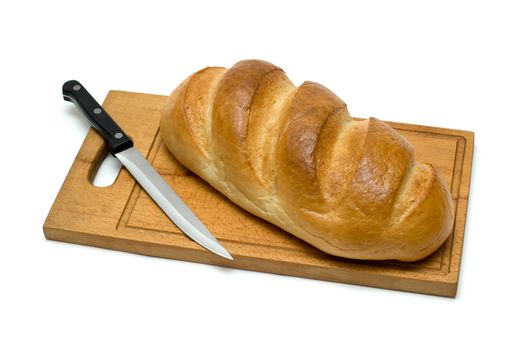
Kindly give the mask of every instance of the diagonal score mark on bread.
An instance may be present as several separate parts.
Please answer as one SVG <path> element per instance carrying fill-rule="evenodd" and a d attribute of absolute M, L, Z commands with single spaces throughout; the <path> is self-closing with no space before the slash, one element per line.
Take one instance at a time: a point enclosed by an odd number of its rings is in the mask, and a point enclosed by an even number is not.
<path fill-rule="evenodd" d="M 433 166 L 415 161 L 412 146 L 388 125 L 374 118 L 358 121 L 351 118 L 344 102 L 322 85 L 308 81 L 296 88 L 282 70 L 268 62 L 257 60 L 247 60 L 236 63 L 232 68 L 209 67 L 195 73 L 178 86 L 168 99 L 160 127 L 164 143 L 179 161 L 239 206 L 332 255 L 356 259 L 416 261 L 435 251 L 449 237 L 453 224 L 453 203 L 444 181 Z"/>

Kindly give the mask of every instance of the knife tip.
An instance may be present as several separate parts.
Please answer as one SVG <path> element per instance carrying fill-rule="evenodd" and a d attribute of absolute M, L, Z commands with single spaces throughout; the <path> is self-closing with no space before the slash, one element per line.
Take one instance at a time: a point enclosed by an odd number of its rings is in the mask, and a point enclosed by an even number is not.
<path fill-rule="evenodd" d="M 226 251 L 222 252 L 222 254 L 218 254 L 221 256 L 229 260 L 234 260 L 232 256 L 227 252 L 229 251 L 224 250 Z"/>
<path fill-rule="evenodd" d="M 204 247 L 206 248 L 212 252 L 226 259 L 230 260 L 234 260 L 233 258 L 227 250 L 216 240 L 214 240 L 213 244 L 210 244 Z"/>

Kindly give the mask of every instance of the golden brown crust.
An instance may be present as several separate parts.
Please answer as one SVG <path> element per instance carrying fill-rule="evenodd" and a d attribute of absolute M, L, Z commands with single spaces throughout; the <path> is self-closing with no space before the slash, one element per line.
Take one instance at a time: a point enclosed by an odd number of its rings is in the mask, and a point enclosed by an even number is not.
<path fill-rule="evenodd" d="M 160 131 L 164 142 L 180 162 L 186 164 L 193 162 L 200 164 L 200 168 L 209 166 L 212 157 L 211 140 L 209 133 L 209 123 L 217 86 L 227 69 L 218 67 L 208 67 L 193 74 L 177 87 L 167 100 L 164 116 L 161 120 Z M 200 175 L 197 168 L 193 171 Z M 176 144 L 177 147 L 169 147 Z"/>
<path fill-rule="evenodd" d="M 261 61 L 241 61 L 235 65 L 225 74 L 218 87 L 214 105 L 212 121 L 212 140 L 215 150 L 216 162 L 227 181 L 239 189 L 248 197 L 257 197 L 257 191 L 254 191 L 254 186 L 264 188 L 265 184 L 262 170 L 263 162 L 261 150 L 266 139 L 265 135 L 261 133 L 265 119 L 279 119 L 278 115 L 271 114 L 273 101 L 272 97 L 275 90 L 282 91 L 283 85 L 293 87 L 281 69 L 267 62 Z"/>
<path fill-rule="evenodd" d="M 373 118 L 362 121 L 353 121 L 343 101 L 326 88 L 316 83 L 306 82 L 296 89 L 281 69 L 265 61 L 249 60 L 239 62 L 229 70 L 215 67 L 202 70 L 187 78 L 169 97 L 161 124 L 161 134 L 164 142 L 179 161 L 237 204 L 330 254 L 355 259 L 394 259 L 409 261 L 421 259 L 436 250 L 450 234 L 453 223 L 453 202 L 444 182 L 433 166 L 415 162 L 411 146 L 388 125 Z"/>

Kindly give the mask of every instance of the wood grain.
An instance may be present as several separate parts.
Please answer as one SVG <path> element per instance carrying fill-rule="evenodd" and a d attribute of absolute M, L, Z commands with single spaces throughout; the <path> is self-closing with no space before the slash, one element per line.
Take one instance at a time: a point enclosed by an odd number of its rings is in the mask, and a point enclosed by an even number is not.
<path fill-rule="evenodd" d="M 443 175 L 450 187 L 456 207 L 454 233 L 435 253 L 423 260 L 412 263 L 392 261 L 357 261 L 330 256 L 236 206 L 214 189 L 180 165 L 164 146 L 159 138 L 158 127 L 165 96 L 116 91 L 110 91 L 103 105 L 108 112 L 133 139 L 136 146 L 163 176 L 181 198 L 186 202 L 235 259 L 230 261 L 209 253 L 182 234 L 126 171 L 122 169 L 113 186 L 103 188 L 93 187 L 91 179 L 106 152 L 102 138 L 93 130 L 89 132 L 61 188 L 44 224 L 44 232 L 47 239 L 69 242 L 148 255 L 279 274 L 452 297 L 456 296 L 461 258 L 470 182 L 474 140 L 473 132 L 397 123 L 389 123 L 414 145 L 417 160 L 434 164 Z"/>

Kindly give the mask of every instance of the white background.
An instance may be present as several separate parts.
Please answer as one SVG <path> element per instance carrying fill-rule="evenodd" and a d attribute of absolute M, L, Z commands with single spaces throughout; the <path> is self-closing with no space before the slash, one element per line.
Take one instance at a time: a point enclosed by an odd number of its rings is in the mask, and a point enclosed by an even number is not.
<path fill-rule="evenodd" d="M 526 12 L 519 1 L 442 1 L 431 3 L 423 1 L 368 1 L 361 4 L 326 1 L 267 1 L 253 2 L 209 1 L 147 1 L 13 1 L 0 4 L 0 88 L 1 114 L 0 349 L 71 349 L 220 348 L 237 349 L 368 348 L 439 349 L 467 347 L 524 348 L 526 228 L 524 144 L 526 112 Z M 61 84 L 68 79 L 79 79 L 101 102 L 109 89 L 167 94 L 188 75 L 207 65 L 229 66 L 245 58 L 262 58 L 282 67 L 297 85 L 306 79 L 324 84 L 346 101 L 352 115 L 474 131 L 476 148 L 458 298 L 452 299 L 234 270 L 148 257 L 45 240 L 41 226 L 89 127 L 61 97 Z"/>

